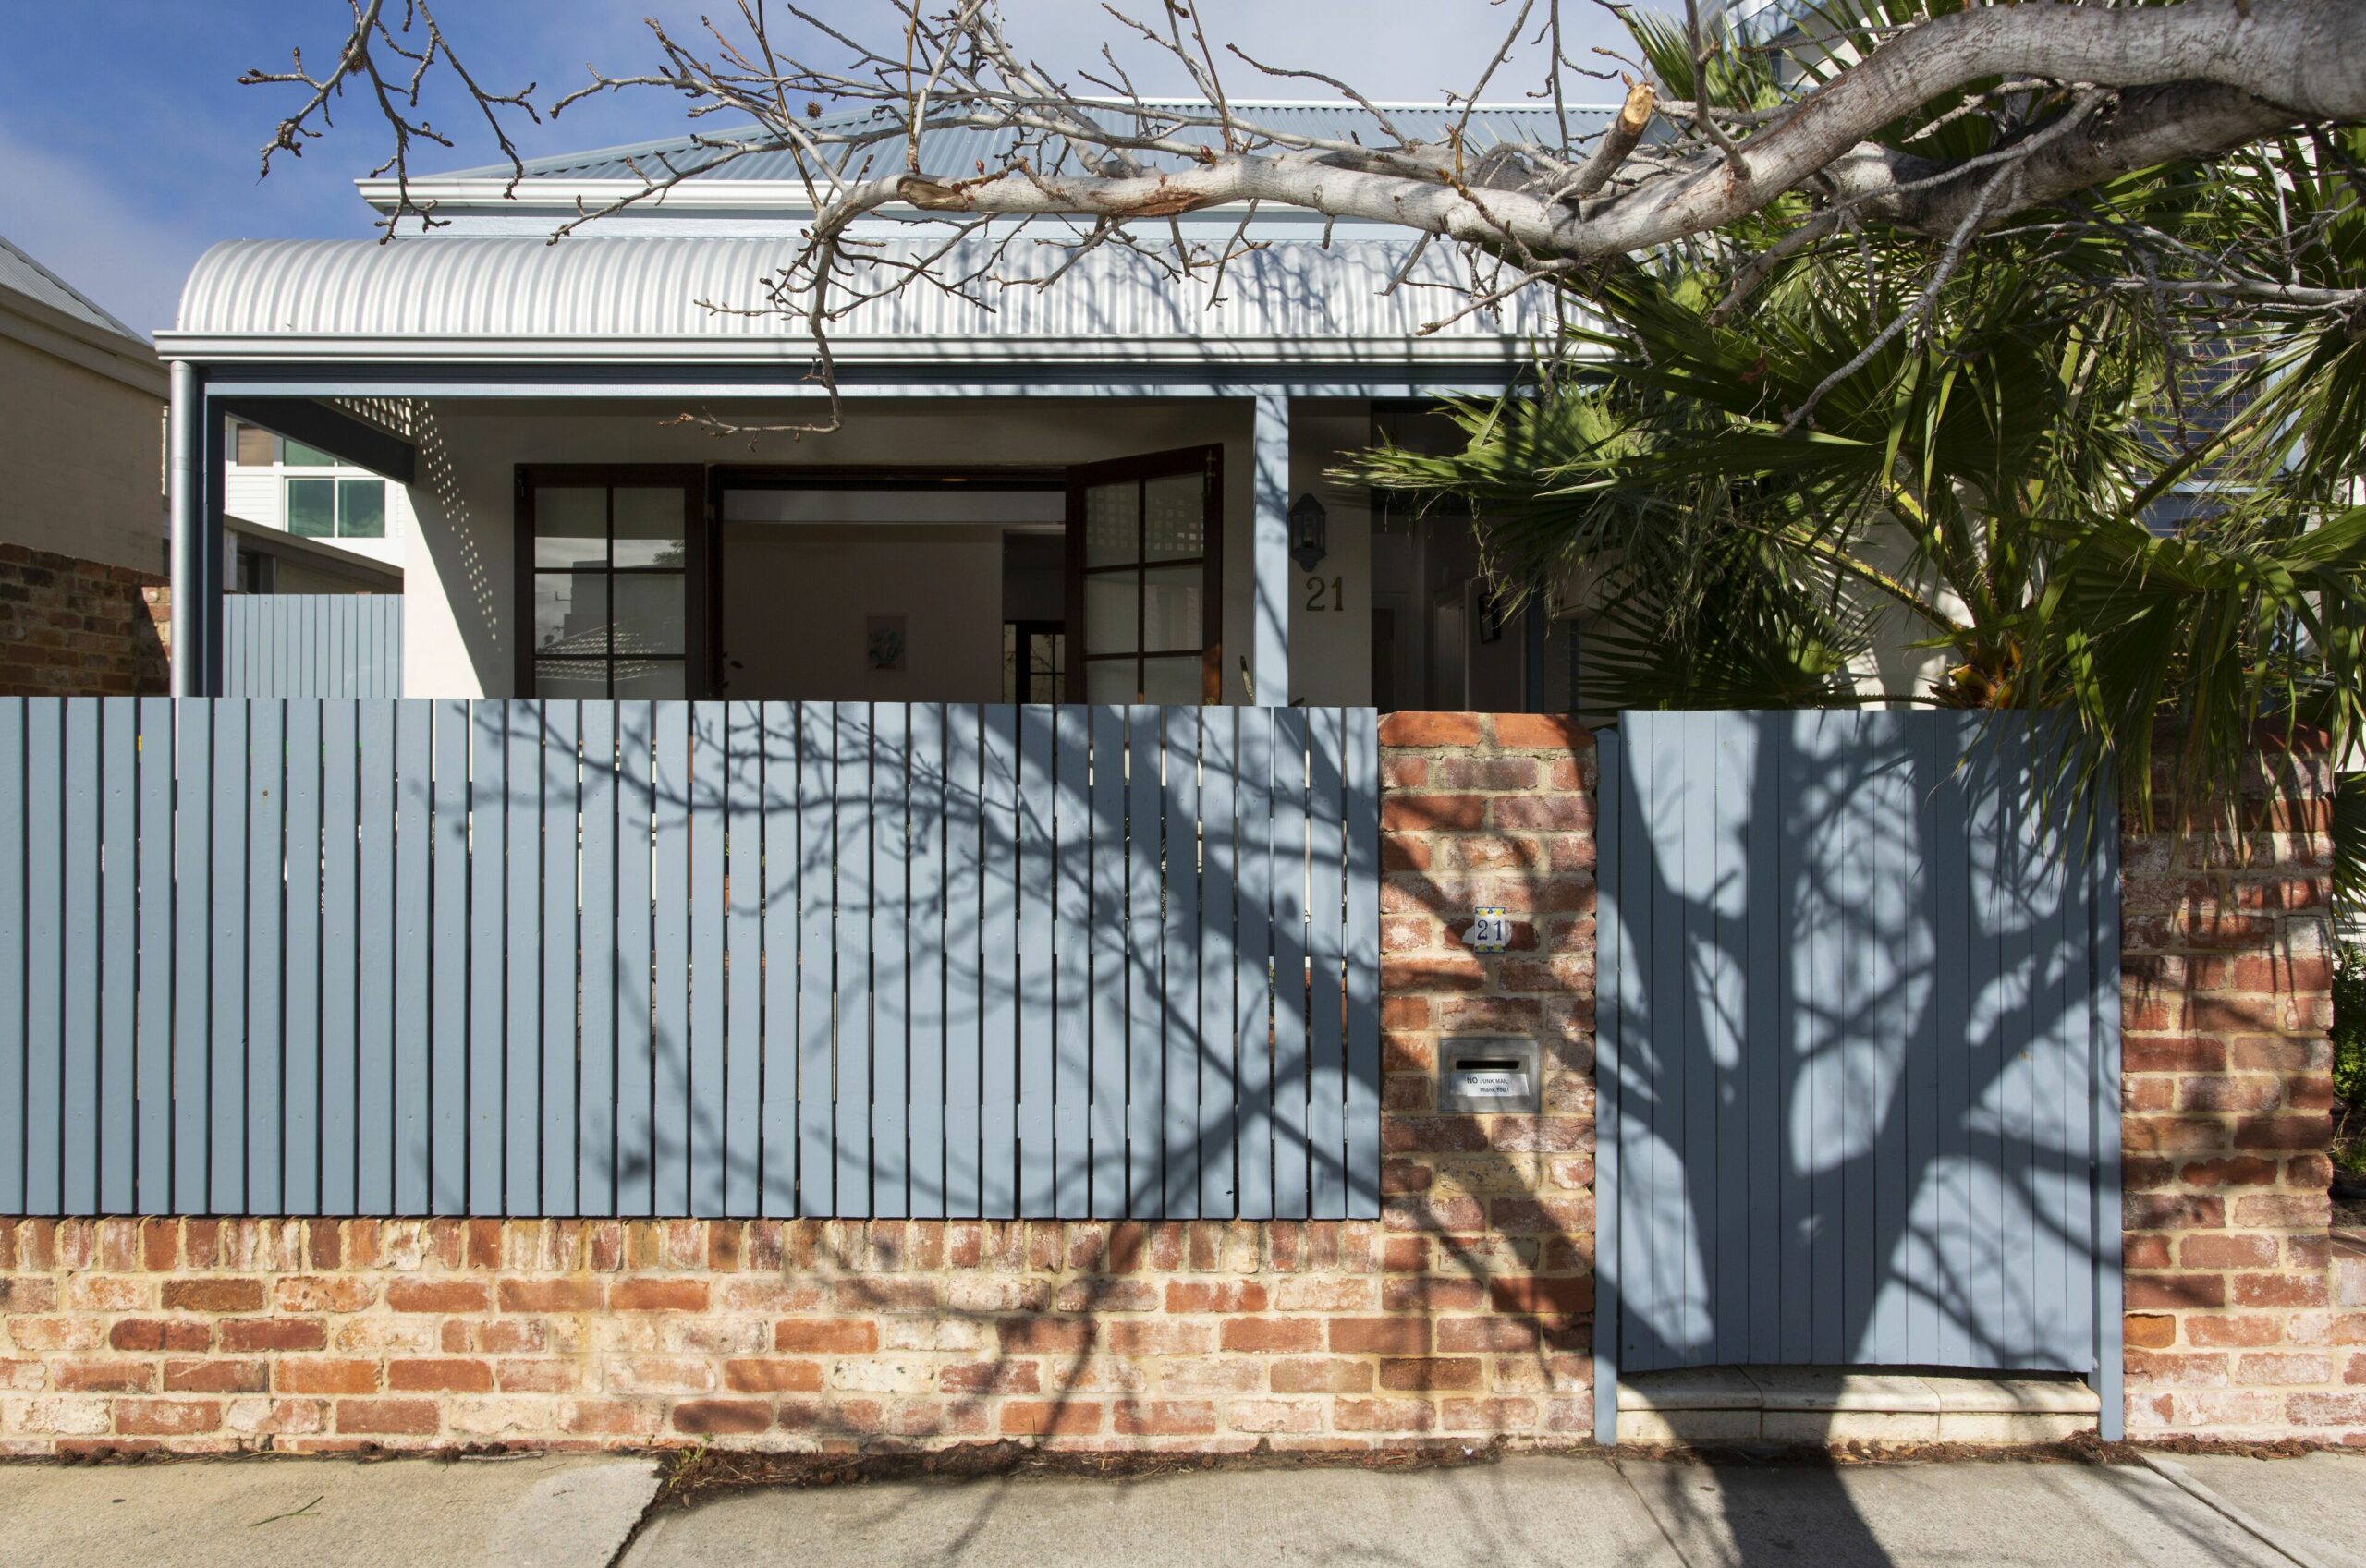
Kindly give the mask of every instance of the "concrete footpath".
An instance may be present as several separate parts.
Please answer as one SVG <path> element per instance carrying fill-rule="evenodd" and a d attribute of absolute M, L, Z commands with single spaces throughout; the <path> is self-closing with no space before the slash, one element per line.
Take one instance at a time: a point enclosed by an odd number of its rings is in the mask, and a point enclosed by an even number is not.
<path fill-rule="evenodd" d="M 899 1483 L 722 1494 L 687 1509 L 658 1504 L 658 1467 L 647 1458 L 352 1462 L 283 1458 L 99 1467 L 0 1465 L 0 1560 L 18 1568 L 128 1563 L 162 1568 L 287 1561 L 311 1568 L 663 1565 L 1055 1568 L 1058 1565 L 1403 1564 L 1409 1568 L 1520 1568 L 1527 1564 L 1856 1568 L 1856 1564 L 2183 1564 L 2366 1568 L 2366 1454 L 2274 1461 L 2197 1455 L 2118 1466 L 2030 1462 L 1840 1466 L 1703 1465 L 1628 1458 L 1526 1458 L 1456 1470 L 1383 1474 L 1346 1469 L 1198 1472 L 1134 1481 L 1030 1478 Z"/>

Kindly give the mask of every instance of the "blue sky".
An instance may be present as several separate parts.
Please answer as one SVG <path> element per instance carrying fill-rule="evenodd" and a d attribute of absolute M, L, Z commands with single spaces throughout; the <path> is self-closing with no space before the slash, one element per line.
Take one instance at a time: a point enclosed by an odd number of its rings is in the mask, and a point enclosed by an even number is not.
<path fill-rule="evenodd" d="M 284 68 L 292 46 L 324 60 L 343 35 L 346 0 L 75 0 L 40 11 L 44 26 L 10 28 L 10 48 L 0 52 L 0 232 L 139 330 L 170 325 L 183 278 L 206 246 L 228 237 L 367 237 L 371 217 L 349 184 L 385 157 L 387 139 L 359 103 L 343 111 L 331 136 L 258 179 L 259 152 L 296 90 L 237 86 L 246 67 Z M 1273 63 L 1324 69 L 1378 98 L 1422 99 L 1469 88 L 1500 36 L 1506 13 L 1490 0 L 1202 0 L 1210 31 Z M 508 88 L 534 80 L 541 103 L 587 80 L 590 63 L 616 75 L 645 68 L 656 58 L 642 16 L 690 32 L 703 12 L 736 13 L 728 0 L 445 0 L 438 16 L 482 82 Z M 680 99 L 645 91 L 589 100 L 541 127 L 513 116 L 512 132 L 528 157 L 670 135 L 685 128 Z M 1093 0 L 1004 0 L 1011 39 L 1057 69 L 1072 69 L 1117 31 Z M 429 100 L 430 119 L 455 137 L 455 151 L 423 148 L 413 164 L 421 173 L 492 162 L 497 150 L 449 97 Z M 881 28 L 886 7 L 859 0 L 821 0 L 811 8 L 859 33 Z M 1119 53 L 1145 91 L 1180 90 L 1178 75 L 1137 46 Z M 1311 84 L 1266 85 L 1246 66 L 1227 67 L 1227 87 L 1247 96 L 1315 97 Z M 1623 39 L 1604 13 L 1573 5 L 1579 47 Z M 1514 63 L 1488 96 L 1515 98 L 1539 81 L 1540 65 Z M 1570 82 L 1574 100 L 1610 96 L 1592 83 Z M 1156 0 L 1119 8 L 1153 12 Z"/>

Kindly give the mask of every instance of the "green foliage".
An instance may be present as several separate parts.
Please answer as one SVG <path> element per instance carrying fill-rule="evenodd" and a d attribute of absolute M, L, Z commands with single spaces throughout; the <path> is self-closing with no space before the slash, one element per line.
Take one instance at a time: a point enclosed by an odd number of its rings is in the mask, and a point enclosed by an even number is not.
<path fill-rule="evenodd" d="M 2336 949 L 2335 963 L 2333 1041 L 2335 1051 L 2334 1081 L 2336 1093 L 2352 1106 L 2366 1112 L 2366 949 L 2346 944 Z M 2352 1145 L 2360 1168 L 2366 1168 L 2366 1136 Z"/>
<path fill-rule="evenodd" d="M 2018 224 L 1960 252 L 1867 222 L 1811 245 L 1773 249 L 1800 213 L 1776 211 L 1724 236 L 1605 271 L 1587 286 L 1583 326 L 1538 385 L 1497 404 L 1457 407 L 1463 450 L 1435 455 L 1386 446 L 1354 462 L 1349 477 L 1469 510 L 1499 593 L 1515 601 L 1552 585 L 1585 605 L 1584 702 L 1588 708 L 1801 706 L 1888 699 L 2005 711 L 2060 710 L 2085 737 L 2081 767 L 2115 766 L 2139 820 L 2150 820 L 2156 772 L 2201 799 L 2222 799 L 2262 728 L 2323 725 L 2340 750 L 2366 718 L 2366 509 L 2348 505 L 2366 444 L 2366 332 L 2337 317 L 2150 289 L 2121 237 L 2239 262 L 2253 275 L 2333 290 L 2366 275 L 2365 179 L 2315 143 L 2293 140 L 2257 145 L 2220 164 L 2134 173 L 2083 199 L 2079 213 Z M 1679 97 L 1701 76 L 1715 101 L 1762 104 L 1774 92 L 1762 60 L 1724 50 L 1697 70 L 1681 35 L 1638 23 L 1643 53 Z M 1861 691 L 1865 652 L 1875 647 L 1937 651 L 1938 677 Z M 1968 115 L 1941 128 L 1950 156 L 1979 152 L 1990 121 Z M 1833 0 L 1834 12 L 1875 21 L 1921 0 Z M 2155 735 L 2177 735 L 2172 768 L 2155 770 Z M 2163 503 L 2175 502 L 2183 525 L 2155 532 Z M 2341 152 L 2366 160 L 2366 136 L 2346 132 Z"/>

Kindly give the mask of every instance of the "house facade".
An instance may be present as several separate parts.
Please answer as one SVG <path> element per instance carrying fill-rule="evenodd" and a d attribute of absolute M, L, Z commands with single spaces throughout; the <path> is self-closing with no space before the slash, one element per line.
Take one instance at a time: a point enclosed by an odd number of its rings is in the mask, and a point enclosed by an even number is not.
<path fill-rule="evenodd" d="M 0 618 L 0 692 L 14 694 L 162 691 L 165 681 L 165 647 L 158 626 L 165 609 L 165 370 L 148 341 L 24 251 L 0 237 L 0 373 L 7 417 L 0 422 L 0 587 L 9 613 Z"/>
<path fill-rule="evenodd" d="M 1324 477 L 1339 453 L 1412 434 L 1439 396 L 1500 392 L 1555 323 L 1546 306 L 1517 302 L 1416 335 L 1448 307 L 1454 263 L 1373 226 L 1213 209 L 1177 221 L 1206 264 L 1179 278 L 1120 246 L 1092 250 L 1046 287 L 1068 252 L 1034 230 L 998 259 L 974 301 L 921 290 L 861 304 L 830 328 L 846 417 L 827 433 L 799 432 L 828 412 L 802 327 L 762 309 L 811 211 L 785 154 L 749 156 L 546 245 L 577 211 L 642 188 L 641 172 L 713 157 L 688 140 L 536 161 L 512 192 L 507 169 L 482 169 L 415 184 L 439 225 L 387 243 L 234 241 L 201 260 L 164 350 L 178 368 L 185 571 L 211 573 L 225 515 L 259 521 L 299 491 L 341 498 L 368 462 L 387 478 L 383 541 L 335 540 L 405 572 L 405 692 L 426 696 L 604 695 L 990 700 L 1045 687 L 1092 699 L 1516 708 L 1566 706 L 1571 647 L 1543 618 L 1506 628 L 1482 600 L 1468 528 L 1421 524 Z M 205 623 L 222 587 L 189 597 L 187 692 L 216 689 Z M 933 242 L 885 219 L 858 236 L 895 251 Z M 1474 135 L 1518 135 L 1525 108 L 1480 111 Z M 1276 105 L 1258 112 L 1329 129 L 1339 110 Z M 365 180 L 362 197 L 386 210 L 396 192 Z M 928 149 L 965 167 L 978 148 Z M 288 454 L 345 465 L 305 471 Z"/>
<path fill-rule="evenodd" d="M 835 323 L 844 422 L 830 426 L 809 342 L 752 310 L 792 251 L 802 188 L 756 153 L 552 246 L 549 228 L 691 145 L 555 159 L 418 187 L 450 225 L 386 243 L 238 241 L 204 258 L 164 349 L 172 362 L 177 703 L 1 702 L 0 936 L 0 1452 L 729 1444 L 868 1457 L 977 1442 L 1195 1453 L 1692 1441 L 2051 1442 L 2080 1432 L 2366 1443 L 2366 1244 L 2328 1222 L 2330 770 L 2305 748 L 2262 759 L 2226 824 L 2179 840 L 2035 812 L 2042 738 L 1942 712 L 1630 713 L 1599 734 L 1570 719 L 1571 626 L 1492 615 L 1466 534 L 1326 479 L 1340 452 L 1421 439 L 1438 397 L 1500 392 L 1555 324 L 1533 301 L 1424 333 L 1447 263 L 1382 235 L 1246 212 L 1183 221 L 1214 251 L 1243 227 L 1257 247 L 1176 278 L 1129 250 L 1012 247 L 994 270 L 1057 286 L 883 297 Z M 233 488 L 267 467 L 278 485 L 378 475 L 403 540 L 396 688 L 276 687 L 291 644 L 234 635 Z M 309 494 L 332 532 L 372 506 Z M 355 626 L 308 645 L 350 662 Z"/>

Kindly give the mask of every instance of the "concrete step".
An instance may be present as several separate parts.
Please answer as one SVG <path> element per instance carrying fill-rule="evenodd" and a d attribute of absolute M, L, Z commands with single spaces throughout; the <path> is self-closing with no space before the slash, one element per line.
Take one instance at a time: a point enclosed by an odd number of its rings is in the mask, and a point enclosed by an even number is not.
<path fill-rule="evenodd" d="M 2096 1428 L 2100 1406 L 2095 1392 L 2076 1376 L 2038 1374 L 1991 1376 L 1923 1370 L 1815 1367 L 1721 1367 L 1637 1374 L 1620 1381 L 1617 1432 L 1620 1442 L 1712 1445 L 1846 1442 L 2018 1444 L 2054 1442 Z"/>

